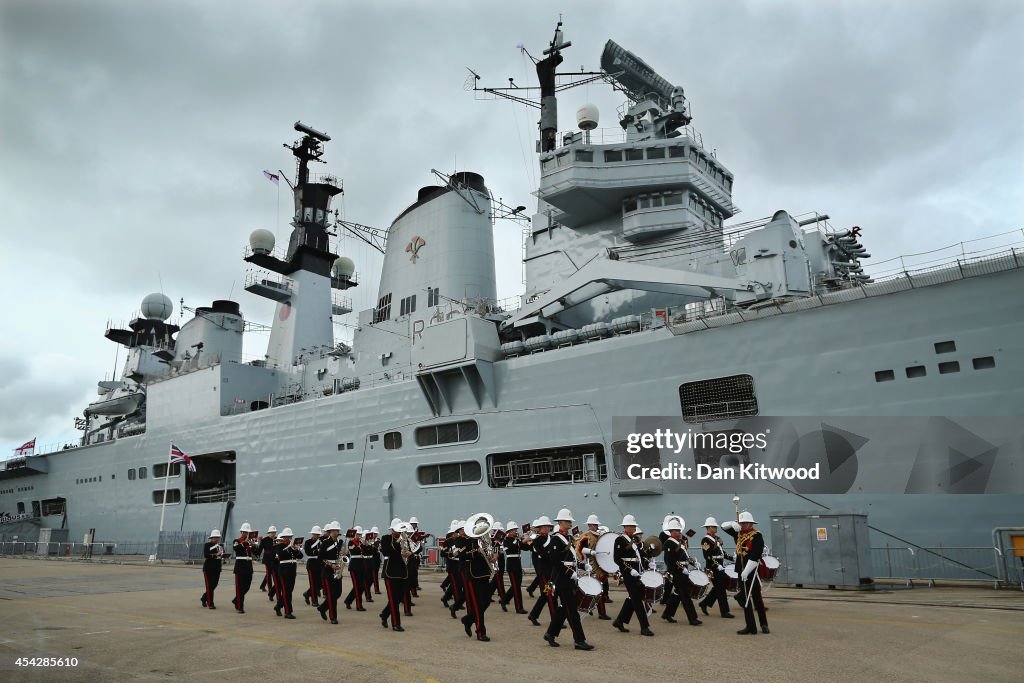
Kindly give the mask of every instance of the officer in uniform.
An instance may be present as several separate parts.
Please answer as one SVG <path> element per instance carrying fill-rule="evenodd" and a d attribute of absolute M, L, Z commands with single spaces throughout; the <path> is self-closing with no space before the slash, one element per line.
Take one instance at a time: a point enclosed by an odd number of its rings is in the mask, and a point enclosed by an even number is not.
<path fill-rule="evenodd" d="M 321 567 L 318 556 L 319 552 L 321 526 L 313 526 L 310 532 L 310 536 L 304 543 L 303 548 L 306 558 L 306 570 L 310 588 L 302 594 L 306 604 L 315 607 L 319 607 L 319 596 L 322 584 L 321 575 Z"/>
<path fill-rule="evenodd" d="M 458 526 L 458 520 L 452 520 L 448 531 L 443 540 L 443 547 L 441 551 L 445 562 L 446 577 L 441 586 L 443 593 L 441 600 L 445 607 L 450 610 L 449 601 L 453 600 L 457 605 L 461 600 L 460 579 L 458 575 L 458 563 L 454 553 L 455 548 L 456 530 Z"/>
<path fill-rule="evenodd" d="M 618 616 L 613 622 L 613 626 L 623 632 L 628 632 L 623 623 L 631 619 L 631 615 L 635 612 L 641 627 L 641 635 L 653 636 L 644 606 L 644 591 L 640 579 L 643 562 L 639 548 L 631 541 L 637 529 L 637 523 L 633 515 L 626 514 L 622 521 L 623 535 L 617 538 L 613 550 L 613 557 L 628 593 Z"/>
<path fill-rule="evenodd" d="M 420 587 L 418 583 L 418 570 L 421 563 L 424 550 L 422 543 L 418 541 L 412 546 L 417 548 L 409 558 L 409 580 L 408 593 L 413 597 L 419 597 L 418 594 Z M 411 534 L 415 535 L 419 535 L 419 524 L 417 516 L 412 516 L 408 523 L 411 528 Z"/>
<path fill-rule="evenodd" d="M 349 531 L 355 532 L 348 541 L 348 554 L 350 559 L 349 570 L 353 585 L 344 601 L 347 609 L 351 609 L 352 602 L 355 602 L 357 611 L 366 611 L 362 604 L 362 599 L 366 589 L 364 585 L 364 563 L 367 558 L 368 549 L 364 545 L 361 538 L 362 529 L 358 526 Z"/>
<path fill-rule="evenodd" d="M 467 598 L 467 614 L 461 618 L 467 636 L 472 636 L 471 627 L 476 624 L 477 641 L 489 642 L 490 638 L 486 635 L 485 613 L 491 602 L 489 587 L 492 570 L 492 557 L 486 556 L 480 531 L 483 527 L 483 534 L 490 534 L 487 521 L 481 518 L 466 520 L 467 534 L 463 539 L 464 549 L 461 554 L 463 558 L 463 569 L 465 578 Z M 469 530 L 473 530 L 473 537 L 469 536 Z"/>
<path fill-rule="evenodd" d="M 282 607 L 285 619 L 295 619 L 292 608 L 292 594 L 295 583 L 298 563 L 302 556 L 302 550 L 292 544 L 293 534 L 291 528 L 285 528 L 281 533 L 280 541 L 275 548 L 275 557 L 277 568 L 278 598 L 275 608 L 276 616 L 282 616 Z"/>
<path fill-rule="evenodd" d="M 610 601 L 607 596 L 609 588 L 607 575 L 597 564 L 594 557 L 597 542 L 602 534 L 608 530 L 602 531 L 599 519 L 596 514 L 591 514 L 587 521 L 588 530 L 584 532 L 577 543 L 578 559 L 582 562 L 590 562 L 593 577 L 602 583 L 602 591 L 597 603 L 597 607 L 600 620 L 611 620 L 606 611 L 606 603 Z"/>
<path fill-rule="evenodd" d="M 682 525 L 679 519 L 675 518 L 667 522 L 667 536 L 663 544 L 664 561 L 675 589 L 667 602 L 662 618 L 671 623 L 675 623 L 674 615 L 681 602 L 690 625 L 697 626 L 702 624 L 698 617 L 689 592 L 689 587 L 691 583 L 687 577 L 687 570 L 695 568 L 687 552 L 686 543 L 682 536 Z"/>
<path fill-rule="evenodd" d="M 337 520 L 326 524 L 323 530 L 326 536 L 322 537 L 318 549 L 318 558 L 321 570 L 321 577 L 324 595 L 324 599 L 318 607 L 321 618 L 327 620 L 329 614 L 330 624 L 338 624 L 337 603 L 342 589 L 340 576 L 336 570 L 341 569 L 342 561 L 344 540 L 340 538 L 340 524 Z"/>
<path fill-rule="evenodd" d="M 717 601 L 722 618 L 734 618 L 730 611 L 726 591 L 726 579 L 724 562 L 732 559 L 726 554 L 721 540 L 716 534 L 718 523 L 714 517 L 708 517 L 705 522 L 706 534 L 701 543 L 706 568 L 711 575 L 712 586 L 706 597 L 699 604 L 704 615 L 708 615 L 708 608 Z"/>
<path fill-rule="evenodd" d="M 754 610 L 756 609 L 762 632 L 766 634 L 770 632 L 768 627 L 766 614 L 761 592 L 760 580 L 758 574 L 758 566 L 764 551 L 764 539 L 760 532 L 753 527 L 756 523 L 751 513 L 745 511 L 740 513 L 738 522 L 727 521 L 721 527 L 736 540 L 736 568 L 740 578 L 740 588 L 738 599 L 744 605 L 745 627 L 736 633 L 743 635 L 753 635 L 757 633 L 754 617 Z"/>
<path fill-rule="evenodd" d="M 593 646 L 586 642 L 585 634 L 583 630 L 576 599 L 577 562 L 574 547 L 569 533 L 574 521 L 570 509 L 562 508 L 555 519 L 559 526 L 558 530 L 550 536 L 548 547 L 549 573 L 548 591 L 558 600 L 558 606 L 552 617 L 551 623 L 544 637 L 550 646 L 558 647 L 557 638 L 567 619 L 574 638 L 575 650 L 592 650 Z"/>
<path fill-rule="evenodd" d="M 381 546 L 382 540 L 380 534 L 379 527 L 372 526 L 370 532 L 373 538 L 371 545 L 372 551 L 370 566 L 371 575 L 373 586 L 373 594 L 380 595 L 379 578 L 381 572 L 382 562 Z"/>
<path fill-rule="evenodd" d="M 541 592 L 534 606 L 527 617 L 534 626 L 541 626 L 538 620 L 541 611 L 546 603 L 552 619 L 555 613 L 555 602 L 551 593 L 545 590 L 551 574 L 551 567 L 548 554 L 550 541 L 550 534 L 554 525 L 545 514 L 535 521 L 534 527 L 537 533 L 530 546 L 534 559 L 534 569 L 537 575 Z"/>
<path fill-rule="evenodd" d="M 268 529 L 267 536 L 261 539 L 259 548 L 261 557 L 261 561 L 265 569 L 265 575 L 259 589 L 268 593 L 269 600 L 274 601 L 276 597 L 276 591 L 274 583 L 273 560 L 277 530 L 275 526 L 271 525 Z"/>
<path fill-rule="evenodd" d="M 382 627 L 387 628 L 389 615 L 392 630 L 400 632 L 404 631 L 400 621 L 399 604 L 403 602 L 407 591 L 407 582 L 409 578 L 409 571 L 408 562 L 412 552 L 403 546 L 402 533 L 411 528 L 396 517 L 391 523 L 390 527 L 391 533 L 381 538 L 381 551 L 384 556 L 383 565 L 383 573 L 388 601 L 380 613 Z"/>
<path fill-rule="evenodd" d="M 365 530 L 361 532 L 363 552 L 363 559 L 359 564 L 362 588 L 365 602 L 375 602 L 372 596 L 373 574 L 374 566 L 373 557 L 377 552 L 377 546 L 376 535 L 370 530 Z"/>
<path fill-rule="evenodd" d="M 219 582 L 222 566 L 223 547 L 221 543 L 221 533 L 215 529 L 210 532 L 210 539 L 204 546 L 204 561 L 203 568 L 205 591 L 201 597 L 201 605 L 210 609 L 216 609 L 214 602 L 214 592 Z"/>
<path fill-rule="evenodd" d="M 236 592 L 232 602 L 238 613 L 244 613 L 244 598 L 251 586 L 254 569 L 253 565 L 254 559 L 259 558 L 259 546 L 248 538 L 252 530 L 249 522 L 244 522 L 239 529 L 240 536 L 233 543 L 233 551 L 235 562 L 233 571 L 234 575 Z"/>
<path fill-rule="evenodd" d="M 496 591 L 499 597 L 499 601 L 503 611 L 507 611 L 507 606 L 505 602 L 504 572 L 503 543 L 505 535 L 504 527 L 501 522 L 495 521 L 492 529 L 491 538 L 493 546 L 497 554 L 496 567 L 492 578 L 489 584 L 489 594 L 492 600 Z"/>
<path fill-rule="evenodd" d="M 522 542 L 519 536 L 519 528 L 514 520 L 510 520 L 507 525 L 507 531 L 503 544 L 503 554 L 505 566 L 505 571 L 509 577 L 510 588 L 506 593 L 502 603 L 503 609 L 507 609 L 507 604 L 514 599 L 516 614 L 527 614 L 523 607 L 522 592 L 522 565 L 521 561 L 522 547 Z"/>

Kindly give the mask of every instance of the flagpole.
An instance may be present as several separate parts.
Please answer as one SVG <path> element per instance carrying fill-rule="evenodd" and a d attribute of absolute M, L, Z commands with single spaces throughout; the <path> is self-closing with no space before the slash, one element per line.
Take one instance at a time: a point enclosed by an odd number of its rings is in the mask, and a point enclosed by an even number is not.
<path fill-rule="evenodd" d="M 170 465 L 171 463 L 170 446 L 174 444 L 170 444 L 168 450 L 168 457 L 167 468 L 165 474 L 165 483 L 161 509 L 161 515 L 159 531 L 162 533 L 164 529 L 164 524 L 166 505 L 166 493 L 167 493 L 170 475 Z"/>

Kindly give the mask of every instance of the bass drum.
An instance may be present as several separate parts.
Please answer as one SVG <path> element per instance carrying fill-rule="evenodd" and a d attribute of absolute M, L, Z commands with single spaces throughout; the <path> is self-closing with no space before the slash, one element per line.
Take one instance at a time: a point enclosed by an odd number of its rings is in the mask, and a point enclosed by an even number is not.
<path fill-rule="evenodd" d="M 739 576 L 736 570 L 735 564 L 730 564 L 725 567 L 725 589 L 727 594 L 732 595 L 738 594 L 739 590 Z"/>
<path fill-rule="evenodd" d="M 597 604 L 602 592 L 602 586 L 601 582 L 594 578 L 589 576 L 585 576 L 578 579 L 576 591 L 577 610 L 582 615 L 588 615 L 592 613 Z"/>
<path fill-rule="evenodd" d="M 594 557 L 599 567 L 609 575 L 615 575 L 619 573 L 619 569 L 614 560 L 614 547 L 616 540 L 622 535 L 614 532 L 609 532 L 604 534 L 598 539 L 594 553 Z"/>

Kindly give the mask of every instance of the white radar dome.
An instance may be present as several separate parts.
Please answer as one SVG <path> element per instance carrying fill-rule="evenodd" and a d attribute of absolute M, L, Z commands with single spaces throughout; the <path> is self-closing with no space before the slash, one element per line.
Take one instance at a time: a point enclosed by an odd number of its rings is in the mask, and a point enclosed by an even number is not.
<path fill-rule="evenodd" d="M 355 273 L 355 264 L 353 260 L 347 257 L 342 256 L 336 259 L 332 267 L 332 275 L 339 277 L 349 278 Z"/>
<path fill-rule="evenodd" d="M 576 114 L 578 126 L 580 130 L 589 131 L 597 128 L 599 120 L 599 112 L 597 106 L 590 103 L 582 105 L 578 110 Z"/>
<path fill-rule="evenodd" d="M 173 304 L 169 297 L 161 293 L 152 293 L 144 297 L 141 306 L 141 313 L 145 318 L 164 321 L 168 319 L 173 312 Z"/>
<path fill-rule="evenodd" d="M 249 240 L 250 246 L 255 254 L 268 254 L 273 251 L 275 244 L 275 238 L 273 233 L 266 229 L 261 228 L 253 231 L 250 235 Z"/>

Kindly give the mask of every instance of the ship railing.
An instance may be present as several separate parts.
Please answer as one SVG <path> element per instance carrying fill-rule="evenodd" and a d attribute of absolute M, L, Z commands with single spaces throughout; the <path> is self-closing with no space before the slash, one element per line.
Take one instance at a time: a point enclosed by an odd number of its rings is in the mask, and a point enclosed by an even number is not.
<path fill-rule="evenodd" d="M 886 546 L 871 548 L 874 579 L 901 583 L 909 587 L 919 582 L 933 587 L 937 581 L 966 581 L 992 583 L 995 588 L 1002 584 L 1024 585 L 1024 558 L 1011 557 L 1005 563 L 993 547 L 967 547 L 945 546 L 941 545 L 929 547 Z"/>
<path fill-rule="evenodd" d="M 562 146 L 567 145 L 569 141 L 591 145 L 627 144 L 627 132 L 622 128 L 617 126 L 597 128 L 588 132 L 576 130 L 559 131 L 557 139 L 562 142 Z M 697 143 L 702 147 L 704 146 L 702 134 L 691 125 L 678 128 L 680 135 L 672 139 L 677 142 L 687 138 Z"/>
<path fill-rule="evenodd" d="M 0 555 L 13 556 L 29 556 L 48 559 L 67 559 L 76 560 L 129 555 L 149 556 L 156 551 L 156 542 L 130 542 L 98 541 L 89 543 L 71 542 L 0 541 Z"/>
<path fill-rule="evenodd" d="M 192 493 L 188 496 L 188 504 L 197 504 L 232 501 L 233 503 L 236 499 L 236 494 L 235 489 L 224 489 L 212 491 L 208 490 Z"/>

